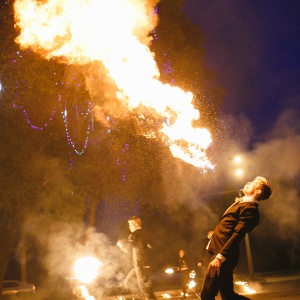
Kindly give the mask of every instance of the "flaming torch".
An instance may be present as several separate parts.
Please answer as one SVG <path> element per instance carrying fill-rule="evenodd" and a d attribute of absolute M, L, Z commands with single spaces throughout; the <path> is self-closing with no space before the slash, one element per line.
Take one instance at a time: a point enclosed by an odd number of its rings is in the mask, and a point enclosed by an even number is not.
<path fill-rule="evenodd" d="M 75 263 L 73 269 L 76 278 L 82 283 L 90 283 L 99 275 L 98 270 L 99 272 L 99 267 L 103 265 L 103 263 L 98 260 L 98 259 L 94 257 L 89 256 L 87 257 L 79 258 Z M 79 290 L 79 294 L 87 300 L 94 300 L 94 297 L 90 295 L 88 290 L 86 286 L 85 285 L 81 285 L 77 287 L 77 290 Z"/>
<path fill-rule="evenodd" d="M 167 145 L 174 156 L 198 168 L 213 170 L 214 166 L 206 156 L 206 151 L 212 141 L 209 131 L 204 128 L 195 128 L 191 125 L 200 118 L 200 113 L 192 104 L 193 96 L 192 92 L 186 92 L 179 88 L 159 81 L 160 73 L 150 48 L 152 38 L 150 34 L 155 28 L 158 23 L 158 16 L 155 12 L 155 7 L 160 0 L 50 0 L 46 1 L 26 0 L 16 0 L 14 5 L 15 17 L 15 26 L 20 31 L 15 41 L 24 49 L 30 49 L 49 59 L 55 57 L 61 60 L 66 64 L 85 65 L 93 66 L 88 72 L 96 71 L 97 77 L 105 68 L 106 76 L 112 83 L 117 90 L 116 97 L 128 111 L 135 112 L 140 118 L 145 112 L 154 111 L 149 117 L 149 123 L 153 119 L 161 120 L 156 132 L 158 137 Z M 92 88 L 89 83 L 92 77 L 89 73 L 86 78 L 86 89 Z M 163 120 L 172 120 L 171 124 Z M 90 91 L 91 96 L 97 94 Z M 98 104 L 94 109 L 100 109 Z"/>
<path fill-rule="evenodd" d="M 94 257 L 87 256 L 89 257 L 80 258 L 76 261 L 74 265 L 73 270 L 78 280 L 83 283 L 91 283 L 98 275 L 98 268 L 104 264 Z"/>

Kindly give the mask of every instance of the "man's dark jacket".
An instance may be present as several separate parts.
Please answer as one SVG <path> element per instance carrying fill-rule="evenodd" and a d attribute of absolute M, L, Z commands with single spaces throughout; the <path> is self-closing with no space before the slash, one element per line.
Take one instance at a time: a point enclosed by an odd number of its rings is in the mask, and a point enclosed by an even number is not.
<path fill-rule="evenodd" d="M 254 202 L 241 202 L 235 204 L 227 209 L 215 229 L 212 237 L 209 243 L 208 251 L 216 255 L 219 253 L 227 259 L 228 258 L 235 257 L 239 252 L 239 244 L 246 234 L 250 232 L 255 228 L 259 221 L 259 217 L 258 204 Z"/>
<path fill-rule="evenodd" d="M 149 243 L 148 239 L 144 231 L 140 228 L 131 233 L 129 237 L 129 242 L 132 249 L 132 258 L 133 266 L 136 267 L 141 267 L 145 266 L 148 262 L 147 244 Z"/>

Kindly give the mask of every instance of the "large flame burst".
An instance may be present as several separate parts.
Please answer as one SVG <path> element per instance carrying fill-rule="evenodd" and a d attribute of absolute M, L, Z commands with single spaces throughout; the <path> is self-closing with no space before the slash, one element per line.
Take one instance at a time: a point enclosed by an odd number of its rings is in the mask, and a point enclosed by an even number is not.
<path fill-rule="evenodd" d="M 135 108 L 153 110 L 164 120 L 172 120 L 171 124 L 165 121 L 161 122 L 157 133 L 169 147 L 173 155 L 197 167 L 205 169 L 215 168 L 208 159 L 205 152 L 212 141 L 208 130 L 201 128 L 193 128 L 192 123 L 200 118 L 199 111 L 195 109 L 192 103 L 193 97 L 192 93 L 186 92 L 175 86 L 164 84 L 159 81 L 160 74 L 152 52 L 149 47 L 151 40 L 149 33 L 153 31 L 158 22 L 158 16 L 154 11 L 159 0 L 51 0 L 45 1 L 23 0 L 16 0 L 14 5 L 15 15 L 15 26 L 21 31 L 15 41 L 24 49 L 29 48 L 49 59 L 55 57 L 64 59 L 64 63 L 80 65 L 85 65 L 100 61 L 105 68 L 108 75 L 113 81 L 118 90 L 116 96 L 130 110 Z"/>

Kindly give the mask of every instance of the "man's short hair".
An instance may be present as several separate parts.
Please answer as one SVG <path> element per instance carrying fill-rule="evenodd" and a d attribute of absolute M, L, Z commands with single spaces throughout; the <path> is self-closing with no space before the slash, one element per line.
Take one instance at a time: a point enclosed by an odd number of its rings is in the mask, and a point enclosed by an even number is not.
<path fill-rule="evenodd" d="M 272 187 L 270 185 L 267 180 L 263 177 L 258 176 L 257 179 L 259 179 L 259 180 L 261 184 L 261 189 L 260 187 L 261 192 L 257 199 L 259 201 L 268 199 L 273 193 Z"/>
<path fill-rule="evenodd" d="M 128 222 L 131 221 L 135 221 L 140 227 L 141 225 L 141 219 L 139 217 L 133 216 L 128 220 Z"/>

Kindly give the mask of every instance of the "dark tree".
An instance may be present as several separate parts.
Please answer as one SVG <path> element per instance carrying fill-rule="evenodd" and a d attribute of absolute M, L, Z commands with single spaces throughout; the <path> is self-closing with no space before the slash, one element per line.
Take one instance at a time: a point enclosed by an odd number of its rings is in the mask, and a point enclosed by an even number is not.
<path fill-rule="evenodd" d="M 106 89 L 112 83 L 105 78 L 97 94 L 88 95 L 84 79 L 90 69 L 98 66 L 93 65 L 69 67 L 53 59 L 46 60 L 29 50 L 21 51 L 14 42 L 17 33 L 14 28 L 12 2 L 4 5 L 1 1 L 0 14 L 1 19 L 0 78 L 5 89 L 1 92 L 0 157 L 1 171 L 0 210 L 0 242 L 1 246 L 0 281 L 4 276 L 8 260 L 18 231 L 22 231 L 24 224 L 30 224 L 46 233 L 51 224 L 59 221 L 70 222 L 81 222 L 85 213 L 89 212 L 88 224 L 94 227 L 98 203 L 109 200 L 117 209 L 120 202 L 125 200 L 140 207 L 141 214 L 146 224 L 151 224 L 156 216 L 160 216 L 155 226 L 162 226 L 171 231 L 190 214 L 188 207 L 183 205 L 179 207 L 184 215 L 178 219 L 173 217 L 174 210 L 169 210 L 170 197 L 164 188 L 164 172 L 167 165 L 170 173 L 176 173 L 176 169 L 172 169 L 174 160 L 166 144 L 146 134 L 156 129 L 155 121 L 150 124 L 146 123 L 133 112 L 126 112 L 126 119 L 122 118 L 126 109 L 117 103 L 112 95 L 115 88 Z M 195 125 L 213 130 L 222 92 L 214 85 L 213 76 L 205 67 L 203 59 L 203 42 L 201 33 L 183 14 L 183 0 L 162 0 L 158 6 L 160 22 L 153 35 L 154 39 L 151 47 L 161 72 L 161 80 L 165 83 L 170 83 L 194 94 L 194 104 L 201 112 L 201 119 Z M 66 137 L 66 130 L 62 115 L 66 110 L 71 111 L 78 107 L 84 111 L 94 101 L 102 104 L 104 108 L 111 107 L 117 112 L 109 124 L 95 123 L 90 133 L 88 146 L 81 155 L 76 154 Z M 81 147 L 86 134 L 86 120 L 70 115 L 69 119 L 73 141 Z M 189 235 L 188 226 L 172 234 L 172 240 L 188 241 Z M 174 195 L 181 188 L 176 174 L 171 174 L 168 184 L 172 185 Z M 189 173 L 191 167 L 182 162 L 180 167 Z M 160 232 L 159 239 L 164 240 L 166 232 Z M 150 109 L 148 114 L 157 117 Z M 70 82 L 67 89 L 63 83 Z M 104 110 L 109 117 L 110 110 Z M 25 108 L 29 118 L 24 114 Z M 39 245 L 44 252 L 43 245 Z"/>

